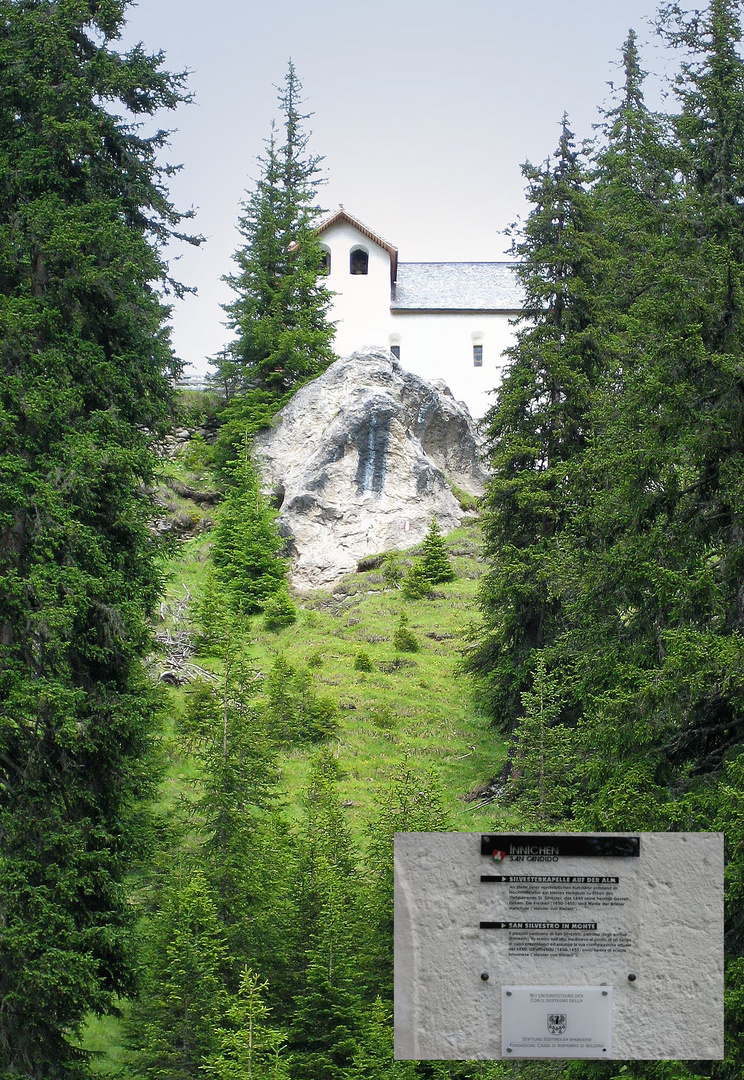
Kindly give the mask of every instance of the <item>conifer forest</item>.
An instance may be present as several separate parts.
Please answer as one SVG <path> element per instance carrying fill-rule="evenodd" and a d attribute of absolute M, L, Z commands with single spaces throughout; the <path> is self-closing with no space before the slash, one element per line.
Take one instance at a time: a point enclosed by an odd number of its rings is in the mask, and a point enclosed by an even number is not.
<path fill-rule="evenodd" d="M 117 48 L 130 0 L 0 0 L 0 1065 L 1 1080 L 208 1080 L 626 1080 L 739 1080 L 744 1074 L 744 70 L 740 3 L 715 0 L 698 13 L 664 2 L 656 14 L 655 39 L 676 66 L 665 113 L 644 104 L 644 61 L 632 29 L 621 47 L 624 75 L 594 132 L 575 133 L 565 113 L 542 163 L 522 165 L 530 213 L 512 232 L 524 304 L 502 384 L 485 421 L 491 482 L 464 527 L 445 537 L 434 520 L 422 546 L 382 556 L 331 591 L 299 594 L 290 587 L 284 540 L 251 458 L 251 441 L 285 403 L 335 359 L 319 238 L 321 161 L 311 149 L 300 74 L 288 63 L 256 181 L 244 199 L 225 315 L 231 336 L 204 391 L 178 390 L 179 362 L 169 342 L 170 304 L 184 292 L 165 258 L 168 243 L 201 244 L 168 192 L 174 167 L 163 164 L 169 111 L 190 100 L 186 76 L 166 70 L 163 54 Z M 726 861 L 726 1041 L 723 1061 L 393 1061 L 393 836 L 396 831 L 501 831 L 723 831 Z"/>

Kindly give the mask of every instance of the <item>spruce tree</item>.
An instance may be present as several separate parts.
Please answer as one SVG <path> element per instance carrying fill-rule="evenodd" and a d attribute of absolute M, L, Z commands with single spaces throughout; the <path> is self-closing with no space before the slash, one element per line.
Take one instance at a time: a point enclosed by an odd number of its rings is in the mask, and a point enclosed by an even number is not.
<path fill-rule="evenodd" d="M 219 921 L 214 896 L 202 870 L 187 865 L 177 870 L 161 899 L 160 909 L 149 922 L 145 950 L 144 991 L 127 1024 L 133 1055 L 131 1074 L 139 1080 L 164 1080 L 171 1077 L 185 1078 L 202 1076 L 202 1065 L 207 1055 L 218 1050 L 217 1027 L 227 1011 L 229 998 L 227 984 L 230 962 L 225 935 Z"/>
<path fill-rule="evenodd" d="M 215 1080 L 289 1080 L 288 1065 L 282 1053 L 285 1047 L 285 1034 L 268 1023 L 271 1010 L 264 1003 L 264 994 L 269 985 L 247 966 L 242 972 L 238 992 L 231 1001 L 227 1009 L 228 1026 L 218 1028 L 216 1032 L 217 1049 L 209 1056 L 201 1071 Z"/>
<path fill-rule="evenodd" d="M 443 536 L 435 518 L 433 518 L 423 542 L 421 556 L 415 562 L 403 579 L 401 587 L 403 594 L 407 599 L 421 599 L 430 595 L 435 584 L 449 582 L 455 580 L 456 574 L 450 562 Z"/>
<path fill-rule="evenodd" d="M 351 1075 L 356 1080 L 415 1080 L 417 1074 L 416 1061 L 393 1061 L 394 1041 L 394 1031 L 392 1011 L 379 996 L 366 1010 L 362 1030 L 358 1039 Z"/>
<path fill-rule="evenodd" d="M 267 826 L 270 830 L 279 775 L 277 761 L 278 743 L 269 731 L 265 711 L 258 705 L 256 675 L 237 641 L 229 641 L 223 657 L 224 671 L 220 682 L 198 681 L 188 690 L 185 715 L 181 727 L 184 746 L 196 754 L 200 775 L 191 809 L 204 839 L 203 854 L 224 907 L 220 915 L 234 914 L 250 874 L 248 864 L 261 844 L 256 839 Z"/>
<path fill-rule="evenodd" d="M 311 940 L 303 989 L 295 1004 L 292 1026 L 289 1033 L 291 1054 L 291 1075 L 299 1080 L 343 1080 L 351 1067 L 357 1048 L 357 1035 L 361 1014 L 360 989 L 354 977 L 354 953 L 342 936 L 347 901 L 335 875 L 321 858 L 316 867 L 320 918 Z"/>
<path fill-rule="evenodd" d="M 358 922 L 362 931 L 357 942 L 357 957 L 366 985 L 374 995 L 380 994 L 385 1003 L 392 1003 L 393 989 L 394 873 L 394 837 L 397 832 L 445 832 L 450 825 L 443 805 L 442 792 L 438 779 L 432 773 L 415 767 L 408 758 L 395 768 L 388 784 L 377 799 L 373 815 L 368 827 L 368 844 L 362 872 L 362 886 L 358 893 Z"/>
<path fill-rule="evenodd" d="M 596 170 L 596 182 L 601 186 L 614 185 L 616 194 L 626 198 L 629 191 L 644 197 L 653 204 L 673 189 L 672 167 L 674 163 L 668 137 L 668 119 L 648 109 L 645 100 L 643 87 L 647 74 L 642 68 L 635 30 L 630 29 L 621 50 L 621 62 L 624 76 L 622 86 L 617 93 L 613 90 L 616 102 L 612 108 L 603 111 L 603 123 L 599 126 L 604 140 L 595 156 Z M 607 209 L 612 213 L 613 207 L 609 200 L 602 200 Z M 639 200 L 635 205 L 635 210 L 642 215 L 643 208 Z M 631 237 L 625 234 L 625 241 L 630 241 Z"/>
<path fill-rule="evenodd" d="M 572 631 L 568 646 L 595 719 L 584 735 L 595 749 L 584 754 L 584 772 L 598 808 L 602 790 L 617 793 L 619 772 L 628 805 L 633 802 L 633 776 L 650 811 L 649 792 L 656 792 L 657 815 L 673 813 L 662 805 L 672 798 L 684 800 L 698 785 L 693 777 L 712 776 L 744 738 L 734 674 L 741 662 L 742 611 L 739 584 L 744 570 L 739 483 L 744 397 L 741 363 L 744 340 L 741 316 L 744 158 L 744 67 L 737 53 L 741 35 L 736 4 L 714 0 L 707 13 L 687 19 L 675 8 L 667 8 L 663 25 L 668 36 L 691 52 L 676 85 L 682 111 L 672 120 L 679 188 L 669 204 L 665 247 L 649 238 L 659 258 L 653 278 L 641 277 L 626 320 L 623 375 L 602 393 L 595 442 L 586 463 L 594 491 L 587 519 L 594 534 L 603 538 L 572 575 Z"/>
<path fill-rule="evenodd" d="M 547 670 L 544 651 L 538 651 L 532 689 L 523 694 L 523 714 L 509 752 L 511 772 L 506 796 L 517 801 L 521 827 L 539 831 L 552 828 L 570 815 L 569 804 L 572 729 L 558 724 L 561 709 L 560 694 L 560 679 Z"/>
<path fill-rule="evenodd" d="M 417 652 L 419 648 L 418 641 L 408 624 L 408 617 L 403 611 L 400 616 L 399 621 L 393 636 L 393 645 L 396 650 L 402 652 Z"/>
<path fill-rule="evenodd" d="M 674 250 L 670 219 L 678 196 L 673 174 L 676 166 L 668 118 L 651 111 L 646 105 L 643 90 L 646 74 L 642 67 L 635 32 L 631 29 L 620 51 L 624 82 L 614 93 L 615 104 L 602 113 L 599 146 L 592 159 L 593 172 L 592 199 L 598 235 L 595 301 L 597 306 L 596 318 L 602 321 L 605 334 L 604 345 L 612 351 L 611 363 L 606 356 L 605 363 L 616 388 L 622 384 L 624 370 L 632 360 L 629 350 L 630 339 L 622 336 L 628 328 L 630 311 L 637 297 L 654 286 L 660 265 L 664 265 Z"/>
<path fill-rule="evenodd" d="M 495 479 L 489 494 L 485 534 L 492 563 L 483 597 L 485 630 L 472 658 L 504 723 L 521 709 L 515 740 L 513 791 L 525 819 L 591 830 L 720 828 L 727 838 L 727 1042 L 724 1062 L 659 1065 L 676 1076 L 738 1078 L 742 1064 L 741 915 L 740 790 L 744 742 L 742 617 L 741 433 L 744 429 L 742 368 L 744 84 L 738 2 L 713 0 L 706 12 L 683 12 L 677 4 L 665 5 L 659 22 L 667 40 L 687 50 L 676 87 L 681 111 L 667 118 L 653 117 L 643 105 L 641 68 L 633 34 L 623 48 L 625 83 L 619 104 L 607 113 L 591 182 L 572 201 L 584 219 L 563 264 L 574 278 L 566 296 L 583 300 L 579 322 L 567 322 L 552 343 L 543 336 L 554 311 L 549 292 L 534 291 L 534 327 L 521 332 L 504 387 L 490 418 Z M 559 388 L 554 426 L 538 394 L 543 366 L 552 371 L 557 344 L 578 377 Z M 567 1065 L 567 1076 L 604 1076 L 603 1065 Z M 541 459 L 534 449 L 546 435 L 561 437 Z M 524 248 L 526 269 L 539 264 L 540 245 Z M 628 1076 L 646 1076 L 649 1065 L 627 1064 Z M 543 236 L 561 219 L 553 212 Z"/>
<path fill-rule="evenodd" d="M 573 509 L 562 521 L 548 572 L 553 594 L 562 598 L 560 623 L 553 638 L 551 669 L 563 679 L 563 698 L 573 703 L 563 714 L 572 722 L 585 720 L 581 738 L 604 725 L 597 696 L 607 690 L 617 698 L 611 714 L 619 720 L 603 752 L 606 761 L 611 757 L 610 744 L 616 745 L 620 762 L 633 744 L 641 756 L 646 739 L 625 722 L 637 688 L 618 655 L 626 647 L 638 657 L 644 632 L 652 643 L 657 631 L 653 616 L 639 633 L 637 571 L 639 554 L 620 539 L 646 512 L 651 489 L 648 470 L 652 444 L 646 430 L 653 392 L 651 384 L 639 395 L 636 389 L 645 376 L 662 308 L 668 301 L 681 311 L 679 295 L 670 300 L 679 264 L 678 216 L 680 196 L 675 177 L 675 153 L 669 119 L 649 112 L 643 97 L 644 76 L 634 32 L 630 32 L 622 48 L 623 84 L 612 107 L 604 113 L 599 146 L 593 156 L 593 181 L 590 194 L 592 221 L 592 332 L 602 352 L 589 404 L 586 448 L 569 472 Z M 647 804 L 654 786 L 645 774 L 629 772 L 643 784 Z M 619 611 L 614 609 L 612 594 L 616 587 Z M 569 739 L 564 731 L 556 731 L 555 739 Z"/>
<path fill-rule="evenodd" d="M 578 827 L 627 828 L 635 808 L 645 808 L 631 827 L 698 828 L 723 827 L 734 871 L 729 873 L 728 956 L 739 955 L 744 937 L 737 895 L 731 884 L 741 871 L 741 853 L 728 840 L 730 803 L 723 797 L 725 770 L 741 759 L 744 731 L 741 707 L 743 536 L 741 514 L 741 433 L 744 428 L 742 277 L 744 150 L 744 80 L 738 3 L 714 0 L 705 12 L 684 14 L 676 4 L 663 9 L 661 24 L 665 37 L 687 54 L 675 86 L 681 109 L 671 120 L 678 183 L 666 219 L 669 242 L 654 279 L 637 290 L 628 321 L 630 363 L 614 408 L 605 407 L 606 431 L 596 446 L 597 480 L 593 515 L 603 526 L 608 541 L 577 578 L 574 642 L 592 709 L 580 734 L 584 746 L 575 771 L 585 794 Z M 741 1001 L 736 960 L 728 959 L 727 1056 L 710 1074 L 730 1078 L 741 1072 Z"/>
<path fill-rule="evenodd" d="M 229 469 L 230 484 L 225 498 L 218 510 L 213 552 L 214 575 L 230 609 L 236 615 L 251 615 L 261 612 L 269 600 L 286 587 L 286 564 L 279 554 L 285 544 L 279 535 L 275 512 L 271 510 L 260 491 L 258 478 L 251 463 L 245 435 L 239 458 Z"/>
<path fill-rule="evenodd" d="M 432 584 L 444 583 L 455 580 L 456 574 L 450 562 L 443 536 L 435 518 L 433 518 L 422 546 L 421 562 L 424 575 Z"/>
<path fill-rule="evenodd" d="M 587 446 L 591 393 L 601 367 L 601 352 L 595 331 L 595 224 L 588 188 L 590 176 L 564 115 L 555 160 L 537 168 L 527 163 L 523 168 L 532 209 L 524 227 L 523 239 L 513 247 L 521 259 L 518 274 L 525 293 L 522 322 L 496 402 L 487 415 L 490 460 L 494 475 L 488 487 L 483 518 L 485 549 L 492 562 L 481 589 L 483 632 L 466 660 L 469 669 L 477 678 L 498 726 L 509 730 L 521 714 L 521 695 L 531 682 L 531 651 L 554 641 L 560 625 L 561 602 L 552 586 L 560 532 L 576 508 L 571 472 Z"/>
<path fill-rule="evenodd" d="M 416 559 L 413 564 L 402 579 L 401 588 L 402 593 L 405 598 L 411 600 L 416 600 L 425 598 L 431 596 L 432 592 L 432 583 L 425 573 L 421 559 Z"/>
<path fill-rule="evenodd" d="M 168 133 L 143 127 L 155 111 L 184 101 L 183 78 L 164 71 L 162 58 L 137 46 L 125 55 L 116 51 L 127 3 L 82 4 L 72 0 L 1 1 L 0 18 L 0 365 L 3 380 L 0 412 L 0 835 L 0 1073 L 42 1080 L 78 1075 L 83 1067 L 76 1036 L 87 1012 L 107 1012 L 117 996 L 133 991 L 132 916 L 122 884 L 145 839 L 140 799 L 152 791 L 151 736 L 158 703 L 141 661 L 151 647 L 148 617 L 161 588 L 157 543 L 149 530 L 156 441 L 166 430 L 171 406 L 170 379 L 177 369 L 167 338 L 168 307 L 160 300 L 170 283 L 161 250 L 180 222 L 165 188 L 171 168 L 157 164 Z"/>
<path fill-rule="evenodd" d="M 278 633 L 297 622 L 298 610 L 286 587 L 281 589 L 265 604 L 263 623 L 264 629 Z"/>
<path fill-rule="evenodd" d="M 313 764 L 306 800 L 307 820 L 302 846 L 302 861 L 298 892 L 298 925 L 304 969 L 302 985 L 296 997 L 289 1037 L 292 1076 L 319 1080 L 342 1080 L 351 1065 L 356 1048 L 356 1034 L 360 1019 L 360 988 L 354 974 L 356 947 L 354 926 L 350 917 L 355 887 L 354 859 L 349 828 L 345 821 L 337 789 L 339 774 L 338 762 L 324 749 Z"/>
<path fill-rule="evenodd" d="M 338 730 L 337 708 L 333 699 L 315 692 L 315 679 L 307 669 L 295 669 L 280 653 L 266 679 L 265 685 L 267 701 L 264 706 L 274 739 L 284 747 L 308 741 L 316 742 L 333 737 Z"/>
<path fill-rule="evenodd" d="M 226 308 L 228 324 L 236 335 L 220 365 L 229 365 L 229 377 L 245 391 L 253 391 L 250 400 L 254 408 L 276 405 L 283 397 L 322 372 L 334 358 L 331 346 L 334 331 L 327 319 L 331 298 L 322 274 L 322 249 L 315 230 L 321 211 L 316 201 L 321 159 L 308 152 L 309 134 L 302 128 L 309 115 L 302 113 L 301 83 L 290 60 L 279 100 L 284 136 L 279 146 L 277 130 L 273 126 L 264 157 L 259 159 L 260 177 L 245 203 L 238 227 L 245 242 L 234 256 L 238 271 L 225 279 L 237 296 Z"/>

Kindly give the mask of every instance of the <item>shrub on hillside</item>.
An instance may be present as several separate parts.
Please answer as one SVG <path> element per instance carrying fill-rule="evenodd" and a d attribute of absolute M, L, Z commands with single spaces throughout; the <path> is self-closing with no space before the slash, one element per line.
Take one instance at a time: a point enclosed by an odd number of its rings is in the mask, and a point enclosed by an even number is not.
<path fill-rule="evenodd" d="M 354 663 L 354 670 L 362 672 L 370 672 L 374 670 L 372 661 L 368 653 L 362 649 L 356 655 Z"/>
<path fill-rule="evenodd" d="M 272 597 L 267 602 L 264 609 L 263 625 L 266 630 L 277 633 L 296 622 L 298 614 L 297 609 L 286 588 L 282 588 Z"/>
<path fill-rule="evenodd" d="M 402 593 L 408 599 L 414 600 L 428 597 L 432 590 L 432 583 L 425 574 L 421 561 L 417 560 L 402 579 L 401 588 Z"/>
<path fill-rule="evenodd" d="M 457 500 L 462 510 L 466 512 L 476 512 L 480 509 L 481 503 L 481 499 L 471 494 L 454 484 L 450 484 L 451 491 Z"/>
<path fill-rule="evenodd" d="M 187 442 L 182 454 L 182 461 L 185 467 L 190 471 L 201 475 L 204 471 L 211 467 L 212 461 L 212 451 L 201 433 L 194 432 Z"/>
<path fill-rule="evenodd" d="M 396 717 L 388 706 L 383 705 L 374 709 L 370 714 L 370 718 L 374 726 L 382 730 L 390 730 L 395 728 L 397 723 Z"/>
<path fill-rule="evenodd" d="M 400 584 L 403 574 L 398 555 L 391 552 L 385 555 L 382 564 L 382 575 L 384 583 L 387 588 L 400 588 Z"/>
<path fill-rule="evenodd" d="M 407 624 L 408 622 L 406 614 L 402 613 L 397 627 L 393 636 L 393 644 L 396 649 L 401 652 L 417 652 L 419 648 L 418 642 L 415 636 Z"/>

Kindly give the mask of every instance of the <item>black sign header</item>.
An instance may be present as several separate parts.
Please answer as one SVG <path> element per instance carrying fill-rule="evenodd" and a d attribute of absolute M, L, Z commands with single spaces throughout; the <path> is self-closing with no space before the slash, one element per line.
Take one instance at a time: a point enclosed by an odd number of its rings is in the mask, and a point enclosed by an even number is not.
<path fill-rule="evenodd" d="M 481 921 L 479 925 L 480 929 L 534 930 L 559 930 L 582 931 L 592 931 L 597 930 L 597 922 L 549 922 L 527 921 Z"/>
<path fill-rule="evenodd" d="M 481 875 L 480 880 L 486 883 L 516 883 L 539 884 L 545 883 L 592 884 L 619 884 L 620 878 L 616 876 L 592 876 L 526 875 Z"/>
<path fill-rule="evenodd" d="M 521 856 L 531 860 L 552 860 L 558 857 L 638 857 L 640 853 L 640 839 L 637 835 L 629 837 L 551 834 L 490 834 L 481 836 L 481 854 L 499 862 Z"/>

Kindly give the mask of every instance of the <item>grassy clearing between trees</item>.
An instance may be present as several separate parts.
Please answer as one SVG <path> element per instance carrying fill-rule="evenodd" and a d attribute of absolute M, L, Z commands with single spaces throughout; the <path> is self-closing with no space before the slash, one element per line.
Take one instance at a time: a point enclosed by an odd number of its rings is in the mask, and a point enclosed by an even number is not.
<path fill-rule="evenodd" d="M 476 588 L 483 566 L 479 556 L 480 533 L 475 523 L 452 533 L 446 540 L 458 580 L 437 586 L 432 599 L 406 600 L 399 589 L 387 588 L 380 573 L 349 574 L 332 589 L 294 595 L 300 614 L 295 624 L 275 634 L 264 630 L 260 618 L 250 619 L 251 658 L 257 674 L 266 676 L 280 655 L 294 668 L 310 670 L 316 692 L 331 698 L 339 710 L 339 735 L 331 741 L 342 770 L 340 790 L 353 832 L 359 839 L 372 812 L 376 794 L 387 782 L 394 766 L 408 756 L 433 769 L 440 782 L 445 806 L 456 828 L 478 831 L 494 819 L 494 809 L 462 798 L 501 770 L 505 748 L 471 698 L 459 665 L 469 626 L 476 614 Z M 197 603 L 204 585 L 211 542 L 207 534 L 182 542 L 170 567 L 162 628 L 174 628 L 170 614 L 189 593 Z M 314 748 L 302 746 L 281 755 L 282 783 L 288 817 L 295 818 Z M 177 754 L 172 759 L 163 794 L 167 802 L 188 785 L 192 765 Z M 403 612 L 419 647 L 415 653 L 399 652 L 392 642 Z M 373 669 L 367 672 L 354 669 L 360 650 L 369 656 Z M 218 659 L 200 658 L 199 664 L 217 673 L 222 669 Z M 171 691 L 176 714 L 186 690 Z M 417 549 L 401 553 L 401 561 L 408 562 Z"/>

